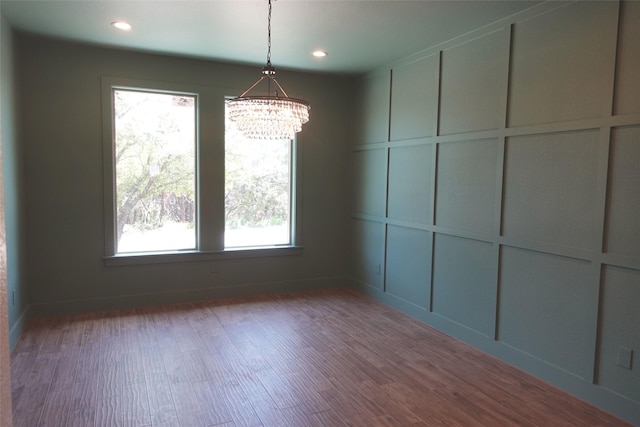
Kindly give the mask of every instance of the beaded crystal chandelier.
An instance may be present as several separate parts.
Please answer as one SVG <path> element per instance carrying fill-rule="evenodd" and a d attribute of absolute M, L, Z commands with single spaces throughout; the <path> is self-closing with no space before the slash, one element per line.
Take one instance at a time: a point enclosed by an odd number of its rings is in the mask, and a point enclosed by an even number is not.
<path fill-rule="evenodd" d="M 262 70 L 262 76 L 251 86 L 238 97 L 231 99 L 227 103 L 230 120 L 236 122 L 238 128 L 248 139 L 293 139 L 295 135 L 309 119 L 309 103 L 300 99 L 290 98 L 275 78 L 275 70 L 271 64 L 271 13 L 272 7 L 271 0 L 268 0 L 268 49 L 266 66 Z M 248 96 L 248 93 L 265 80 L 267 84 L 267 96 Z"/>

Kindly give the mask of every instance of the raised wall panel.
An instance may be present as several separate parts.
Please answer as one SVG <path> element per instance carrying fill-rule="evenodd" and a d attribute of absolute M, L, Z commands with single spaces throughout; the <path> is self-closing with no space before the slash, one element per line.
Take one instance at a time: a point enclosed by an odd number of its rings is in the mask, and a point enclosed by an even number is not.
<path fill-rule="evenodd" d="M 616 82 L 614 112 L 619 115 L 640 112 L 640 82 L 638 78 L 640 74 L 640 48 L 637 41 L 640 40 L 640 2 L 636 1 L 623 1 L 621 4 L 621 13 L 618 44 L 616 75 Z"/>
<path fill-rule="evenodd" d="M 491 243 L 444 235 L 436 234 L 434 240 L 433 290 L 432 305 L 433 311 L 447 318 L 483 334 L 492 337 L 495 329 L 494 325 L 496 290 L 495 265 L 493 253 L 493 247 Z"/>
<path fill-rule="evenodd" d="M 377 105 L 368 105 L 369 131 L 376 128 L 381 143 L 388 124 L 390 142 L 369 147 L 386 152 L 386 166 L 382 153 L 361 155 L 378 170 L 388 167 L 385 178 L 376 173 L 355 183 L 365 194 L 353 194 L 359 207 L 354 216 L 381 222 L 377 239 L 385 239 L 381 258 L 388 263 L 381 284 L 387 292 L 369 292 L 377 298 L 453 336 L 505 360 L 640 426 L 640 327 L 640 267 L 640 44 L 640 1 L 582 1 L 542 2 L 519 14 L 441 43 L 368 74 L 369 100 L 377 93 Z M 422 124 L 417 116 L 430 88 L 417 83 L 429 72 L 430 60 L 438 64 L 438 105 L 433 117 L 426 108 Z M 616 365 L 620 346 L 634 350 L 631 370 Z M 358 250 L 379 258 L 380 243 L 362 241 Z M 387 199 L 380 191 L 386 183 Z M 356 145 L 355 151 L 370 148 Z"/>
<path fill-rule="evenodd" d="M 505 119 L 499 115 L 503 110 L 502 106 L 505 101 L 502 95 L 507 73 L 507 62 L 508 50 L 505 41 L 507 32 L 503 30 L 486 35 L 442 52 L 440 123 L 440 134 L 442 135 L 499 128 Z"/>
<path fill-rule="evenodd" d="M 610 150 L 609 195 L 607 210 L 606 239 L 606 252 L 625 256 L 640 257 L 640 126 L 613 129 Z"/>
<path fill-rule="evenodd" d="M 362 81 L 363 101 L 361 108 L 362 119 L 361 134 L 361 139 L 358 143 L 376 143 L 388 141 L 389 125 L 390 80 L 389 71 L 385 71 L 368 75 Z"/>
<path fill-rule="evenodd" d="M 435 54 L 428 57 L 393 69 L 392 80 L 390 127 L 391 140 L 398 140 L 432 136 L 434 131 L 438 97 L 437 77 L 439 72 L 438 65 L 438 58 Z"/>
<path fill-rule="evenodd" d="M 594 203 L 596 186 L 597 146 L 599 132 L 595 130 L 513 137 L 508 138 L 505 156 L 503 223 L 503 232 L 505 236 L 563 245 L 579 248 L 588 248 L 592 242 L 593 234 Z"/>
<path fill-rule="evenodd" d="M 388 204 L 388 214 L 389 218 L 426 224 L 430 224 L 430 217 L 429 213 L 431 209 L 432 155 L 433 147 L 430 143 L 425 145 L 391 148 L 389 153 Z"/>
<path fill-rule="evenodd" d="M 438 148 L 438 157 L 436 197 L 436 225 L 444 227 L 450 227 L 478 232 L 490 233 L 494 231 L 496 179 L 498 144 L 498 139 L 488 139 L 440 144 Z"/>
<path fill-rule="evenodd" d="M 357 213 L 379 216 L 385 216 L 386 194 L 386 176 L 387 172 L 386 159 L 386 149 L 377 149 L 373 150 L 357 151 L 353 153 L 353 211 Z"/>
<path fill-rule="evenodd" d="M 602 305 L 602 324 L 600 344 L 599 384 L 606 388 L 637 402 L 640 402 L 640 311 L 638 307 L 640 300 L 640 271 L 636 270 L 606 266 L 604 270 Z M 618 365 L 618 357 L 621 346 L 633 350 L 631 369 Z"/>
<path fill-rule="evenodd" d="M 610 59 L 615 48 L 618 4 L 614 2 L 576 2 L 570 5 L 515 24 L 513 28 L 509 107 L 509 126 L 519 126 L 600 117 L 603 107 L 603 101 L 610 96 L 607 83 L 611 69 Z"/>
<path fill-rule="evenodd" d="M 382 282 L 384 251 L 384 224 L 378 222 L 354 219 L 352 221 L 352 271 L 353 277 L 362 282 L 381 290 L 383 286 L 383 280 Z"/>
<path fill-rule="evenodd" d="M 387 230 L 386 279 L 385 292 L 424 308 L 428 308 L 430 263 L 431 255 L 431 244 L 430 233 L 422 230 L 389 225 Z"/>
<path fill-rule="evenodd" d="M 503 246 L 501 260 L 501 278 L 499 302 L 499 340 L 507 344 L 583 378 L 589 378 L 593 370 L 592 362 L 593 348 L 593 331 L 592 316 L 598 309 L 597 290 L 588 288 L 593 281 L 589 280 L 591 267 L 589 262 L 537 252 Z"/>

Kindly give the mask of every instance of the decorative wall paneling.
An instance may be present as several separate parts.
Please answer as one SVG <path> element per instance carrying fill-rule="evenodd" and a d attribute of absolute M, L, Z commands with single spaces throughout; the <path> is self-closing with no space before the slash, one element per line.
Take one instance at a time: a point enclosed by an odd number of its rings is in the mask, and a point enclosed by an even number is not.
<path fill-rule="evenodd" d="M 423 321 L 533 373 L 640 426 L 640 365 L 635 359 L 627 368 L 619 357 L 631 349 L 640 358 L 640 132 L 640 2 L 547 2 L 513 17 L 429 49 L 365 76 L 362 81 L 363 118 L 354 148 L 353 277 L 357 287 Z"/>

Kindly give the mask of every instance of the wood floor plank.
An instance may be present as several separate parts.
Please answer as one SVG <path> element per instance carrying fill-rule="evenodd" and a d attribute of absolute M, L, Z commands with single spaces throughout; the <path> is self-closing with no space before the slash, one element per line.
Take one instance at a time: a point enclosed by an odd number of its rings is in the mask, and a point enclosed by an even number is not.
<path fill-rule="evenodd" d="M 262 370 L 255 374 L 276 404 L 278 408 L 284 408 L 298 405 L 302 403 L 299 396 L 290 388 L 288 386 L 285 380 L 273 370 Z"/>
<path fill-rule="evenodd" d="M 251 405 L 254 409 L 260 420 L 264 426 L 277 427 L 295 427 L 287 419 L 283 412 L 283 410 L 278 407 L 273 400 L 266 392 L 262 394 L 258 394 L 248 395 L 247 397 Z"/>
<path fill-rule="evenodd" d="M 235 377 L 238 382 L 238 385 L 240 385 L 247 396 L 256 395 L 267 394 L 267 391 L 260 380 L 256 375 L 255 372 L 244 366 L 233 367 L 233 372 Z"/>
<path fill-rule="evenodd" d="M 20 352 L 13 352 L 11 359 L 11 376 L 12 386 L 15 392 L 17 388 L 23 388 L 27 381 L 33 365 L 38 355 L 37 351 L 26 352 L 25 350 Z"/>
<path fill-rule="evenodd" d="M 60 351 L 67 326 L 69 322 L 69 318 L 65 317 L 59 317 L 51 320 L 47 325 L 48 332 L 45 336 L 40 349 L 40 353 L 57 353 Z"/>
<path fill-rule="evenodd" d="M 85 323 L 82 318 L 86 315 L 82 314 L 68 319 L 65 329 L 61 344 L 60 352 L 63 354 L 74 354 L 82 348 L 82 341 Z"/>
<path fill-rule="evenodd" d="M 359 388 L 374 401 L 378 403 L 385 414 L 393 418 L 398 423 L 395 425 L 416 425 L 427 421 L 422 419 L 406 405 L 398 397 L 391 393 L 389 393 L 389 390 L 379 386 L 371 381 L 366 381 L 359 384 Z"/>
<path fill-rule="evenodd" d="M 154 343 L 141 347 L 140 356 L 143 372 L 145 376 L 162 374 L 166 374 L 166 371 L 160 348 L 157 344 Z"/>
<path fill-rule="evenodd" d="M 328 426 L 339 427 L 345 427 L 348 425 L 345 420 L 338 415 L 335 411 L 331 410 L 312 414 L 308 415 L 308 420 L 310 424 L 314 427 L 324 427 Z"/>
<path fill-rule="evenodd" d="M 25 352 L 27 353 L 32 352 L 38 353 L 44 341 L 44 339 L 48 333 L 47 324 L 47 319 L 43 318 L 35 318 L 37 319 L 32 319 L 26 327 L 24 332 L 15 347 L 12 353 L 15 354 Z"/>
<path fill-rule="evenodd" d="M 339 384 L 340 388 L 325 390 L 318 392 L 331 408 L 341 417 L 352 422 L 367 420 L 384 414 L 384 411 L 375 403 L 369 401 L 367 397 L 362 394 L 352 385 Z"/>
<path fill-rule="evenodd" d="M 68 415 L 67 424 L 70 427 L 78 427 L 94 425 L 96 415 L 97 397 L 97 390 L 98 376 L 97 372 L 86 372 L 80 371 L 76 376 L 74 386 L 68 392 L 71 397 L 71 402 Z"/>
<path fill-rule="evenodd" d="M 119 370 L 121 357 L 109 357 L 104 359 L 99 360 L 99 367 L 97 372 L 98 376 L 97 389 L 97 395 L 98 401 L 109 400 L 113 398 L 119 394 L 123 384 L 118 381 L 122 378 Z"/>
<path fill-rule="evenodd" d="M 31 387 L 25 388 L 20 400 L 13 402 L 13 411 L 14 425 L 15 427 L 19 426 L 32 427 L 38 425 L 41 417 L 43 407 L 46 401 L 49 385 L 47 384 L 37 384 Z"/>
<path fill-rule="evenodd" d="M 205 411 L 197 411 L 199 412 L 185 413 L 181 413 L 178 421 L 176 425 L 182 427 L 182 426 L 199 427 L 217 426 L 222 424 L 217 423 L 215 424 L 212 423 L 210 413 Z M 223 425 L 228 423 L 223 423 Z"/>
<path fill-rule="evenodd" d="M 181 352 L 175 346 L 159 347 L 165 369 L 170 381 L 174 383 L 180 382 L 184 380 L 186 373 L 186 366 Z"/>
<path fill-rule="evenodd" d="M 258 347 L 250 341 L 234 341 L 233 346 L 237 349 L 237 353 L 252 370 L 257 371 L 268 369 L 272 369 L 272 366 L 270 362 L 260 350 L 263 347 Z M 233 341 L 233 337 L 229 338 Z"/>
<path fill-rule="evenodd" d="M 262 427 L 263 424 L 248 398 L 240 386 L 236 385 L 218 386 L 209 383 L 209 390 L 215 401 L 224 402 L 231 417 L 235 425 L 239 427 Z"/>
<path fill-rule="evenodd" d="M 199 356 L 202 362 L 205 376 L 207 381 L 209 381 L 219 386 L 228 385 L 238 385 L 239 381 L 234 370 L 235 364 L 227 363 L 227 359 L 218 356 L 214 354 L 200 353 Z"/>
<path fill-rule="evenodd" d="M 179 419 L 176 413 L 171 414 L 163 413 L 164 414 L 151 415 L 151 427 L 182 427 Z"/>
<path fill-rule="evenodd" d="M 157 424 L 166 424 L 172 422 L 177 422 L 178 419 L 169 381 L 166 374 L 160 373 L 158 374 L 152 374 L 145 377 L 146 382 L 149 410 L 152 425 Z"/>
<path fill-rule="evenodd" d="M 170 381 L 170 386 L 171 394 L 176 412 L 179 416 L 185 413 L 200 412 L 202 408 L 198 400 L 198 395 L 196 395 L 194 388 L 191 383 L 181 382 L 176 382 Z"/>
<path fill-rule="evenodd" d="M 65 356 L 58 358 L 51 384 L 50 393 L 57 393 L 71 388 L 75 385 L 75 381 L 78 370 L 77 361 L 81 354 L 80 350 L 73 353 L 65 353 Z"/>
<path fill-rule="evenodd" d="M 408 425 L 406 424 L 402 424 L 391 416 L 389 415 L 382 415 L 368 420 L 370 427 L 395 427 L 401 425 Z"/>
<path fill-rule="evenodd" d="M 123 425 L 131 427 L 138 427 L 151 425 L 151 416 L 147 389 L 145 383 L 129 383 L 124 385 L 121 393 L 122 407 Z"/>
<path fill-rule="evenodd" d="M 124 347 L 130 351 L 135 351 L 139 350 L 141 345 L 146 344 L 144 341 L 145 336 L 144 331 L 144 316 L 140 313 L 139 309 L 132 308 L 128 308 L 119 311 L 120 323 L 120 336 L 119 340 Z"/>
<path fill-rule="evenodd" d="M 225 399 L 225 395 L 220 392 L 220 387 L 210 382 L 203 382 L 194 384 L 195 391 L 200 409 L 200 416 L 207 419 L 210 425 L 216 425 L 228 423 L 233 421 L 233 415 Z"/>
<path fill-rule="evenodd" d="M 95 426 L 98 427 L 123 427 L 122 410 L 122 403 L 117 394 L 112 394 L 103 396 L 96 401 L 95 418 Z"/>
<path fill-rule="evenodd" d="M 505 363 L 352 290 L 325 290 L 116 310 L 45 319 L 34 319 L 27 327 L 11 356 L 14 427 L 32 427 L 43 425 L 54 427 L 121 426 L 151 427 L 244 426 L 321 427 L 422 426 L 570 426 L 629 427 L 627 423 Z"/>
<path fill-rule="evenodd" d="M 206 366 L 205 361 L 199 351 L 196 350 L 182 353 L 182 360 L 184 368 L 181 381 L 184 381 L 194 383 L 206 381 L 210 379 L 209 371 L 210 367 Z"/>
<path fill-rule="evenodd" d="M 313 427 L 314 423 L 310 418 L 310 415 L 317 412 L 314 410 L 303 405 L 299 405 L 283 409 L 281 412 L 282 417 L 287 421 L 290 426 L 295 427 Z"/>
<path fill-rule="evenodd" d="M 120 316 L 120 310 L 114 310 L 112 311 L 105 311 L 100 313 L 101 325 L 100 343 L 106 348 L 117 349 L 119 350 L 125 346 L 121 338 L 121 324 L 122 320 Z"/>
<path fill-rule="evenodd" d="M 82 334 L 82 346 L 88 346 L 97 345 L 100 343 L 102 336 L 102 321 L 100 313 L 88 313 L 83 320 L 84 327 Z"/>
<path fill-rule="evenodd" d="M 281 376 L 285 386 L 295 395 L 300 404 L 295 406 L 303 406 L 311 412 L 321 412 L 331 409 L 327 402 L 318 394 L 322 391 L 331 390 L 330 386 L 326 385 L 316 388 L 317 382 L 309 381 L 309 378 L 302 372 L 293 372 Z"/>

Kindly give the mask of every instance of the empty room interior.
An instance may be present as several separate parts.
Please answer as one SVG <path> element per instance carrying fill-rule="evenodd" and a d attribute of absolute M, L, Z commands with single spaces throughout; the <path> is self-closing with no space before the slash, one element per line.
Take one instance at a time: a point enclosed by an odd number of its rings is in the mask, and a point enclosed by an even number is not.
<path fill-rule="evenodd" d="M 336 1 L 318 0 L 176 1 L 46 1 L 4 0 L 0 3 L 1 233 L 0 288 L 0 426 L 184 426 L 640 426 L 640 1 Z"/>

